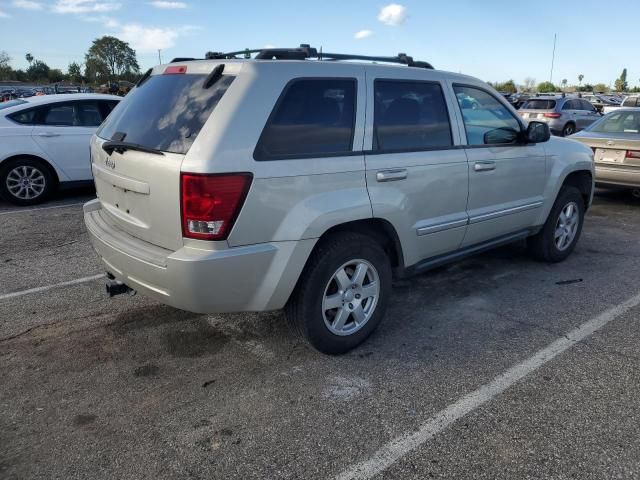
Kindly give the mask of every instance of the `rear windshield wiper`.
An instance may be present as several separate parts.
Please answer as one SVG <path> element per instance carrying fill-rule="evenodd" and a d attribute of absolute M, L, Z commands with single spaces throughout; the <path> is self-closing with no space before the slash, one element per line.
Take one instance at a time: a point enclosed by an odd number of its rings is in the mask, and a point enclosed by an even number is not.
<path fill-rule="evenodd" d="M 138 144 L 120 141 L 108 141 L 102 144 L 102 148 L 107 154 L 111 155 L 115 151 L 122 153 L 127 150 L 133 150 L 151 154 L 164 155 L 162 151 L 140 145 Z"/>

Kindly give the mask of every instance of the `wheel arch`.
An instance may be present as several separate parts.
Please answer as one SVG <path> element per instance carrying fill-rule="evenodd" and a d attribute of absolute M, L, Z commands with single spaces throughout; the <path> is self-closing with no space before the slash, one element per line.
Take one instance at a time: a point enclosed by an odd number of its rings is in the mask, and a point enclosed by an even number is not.
<path fill-rule="evenodd" d="M 577 188 L 580 192 L 584 201 L 585 211 L 589 208 L 593 193 L 594 183 L 592 172 L 587 170 L 576 170 L 567 174 L 562 182 L 562 186 L 571 186 Z"/>
<path fill-rule="evenodd" d="M 0 170 L 9 163 L 14 162 L 20 159 L 30 159 L 42 163 L 49 171 L 52 175 L 56 186 L 61 182 L 61 178 L 59 173 L 53 164 L 44 158 L 43 157 L 31 154 L 14 154 L 7 157 L 0 161 Z"/>

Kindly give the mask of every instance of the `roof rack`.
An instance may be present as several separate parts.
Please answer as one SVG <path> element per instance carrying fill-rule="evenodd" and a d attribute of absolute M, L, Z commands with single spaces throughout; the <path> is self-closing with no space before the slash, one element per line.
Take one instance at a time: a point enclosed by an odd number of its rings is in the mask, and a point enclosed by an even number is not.
<path fill-rule="evenodd" d="M 255 54 L 255 59 L 262 60 L 301 60 L 312 59 L 332 61 L 355 60 L 403 64 L 412 67 L 432 69 L 434 68 L 430 63 L 422 61 L 416 61 L 410 56 L 404 53 L 400 53 L 395 57 L 357 55 L 353 54 L 329 53 L 323 52 L 306 44 L 302 44 L 297 48 L 277 48 L 247 49 L 239 51 L 223 53 L 221 52 L 206 52 L 205 59 L 237 59 L 241 54 L 244 59 L 250 59 L 252 54 Z"/>

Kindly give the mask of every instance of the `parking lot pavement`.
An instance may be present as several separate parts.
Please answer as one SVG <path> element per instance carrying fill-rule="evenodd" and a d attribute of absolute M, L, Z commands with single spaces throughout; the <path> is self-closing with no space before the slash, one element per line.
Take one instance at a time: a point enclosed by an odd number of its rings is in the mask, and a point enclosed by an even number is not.
<path fill-rule="evenodd" d="M 21 290 L 97 275 L 101 269 L 82 232 L 81 210 L 16 213 L 2 217 L 0 276 L 0 477 L 5 478 L 635 478 L 640 477 L 639 367 L 640 313 L 640 204 L 620 193 L 598 195 L 575 254 L 562 264 L 551 265 L 530 261 L 523 245 L 517 244 L 396 284 L 387 316 L 377 333 L 359 349 L 340 357 L 327 357 L 310 350 L 289 334 L 279 313 L 200 316 L 163 306 L 139 296 L 106 300 L 100 278 L 21 295 Z M 14 269 L 6 258 L 33 258 Z M 530 366 L 525 377 L 512 376 L 518 365 Z M 11 242 L 7 242 L 4 225 L 11 217 Z M 407 442 L 415 432 L 428 432 L 413 443 Z M 77 242 L 56 248 L 65 237 Z M 442 412 L 458 412 L 447 423 Z M 44 225 L 51 234 L 36 237 Z M 394 457 L 379 453 L 402 452 Z"/>

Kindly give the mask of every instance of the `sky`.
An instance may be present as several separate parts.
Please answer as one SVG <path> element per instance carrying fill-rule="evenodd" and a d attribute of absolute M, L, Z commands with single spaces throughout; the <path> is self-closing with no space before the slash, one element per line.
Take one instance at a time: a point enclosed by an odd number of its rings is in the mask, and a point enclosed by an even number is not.
<path fill-rule="evenodd" d="M 640 17 L 640 2 L 626 2 L 622 12 L 603 11 L 601 1 L 568 2 L 540 0 L 528 3 L 503 0 L 394 0 L 398 3 L 372 0 L 333 0 L 305 1 L 263 0 L 178 0 L 0 0 L 0 49 L 10 53 L 13 68 L 27 68 L 25 54 L 29 52 L 52 67 L 66 71 L 70 61 L 81 63 L 93 40 L 103 35 L 112 35 L 128 42 L 136 50 L 142 71 L 158 63 L 158 48 L 164 63 L 175 57 L 203 57 L 206 51 L 228 51 L 269 46 L 294 47 L 304 42 L 332 53 L 355 53 L 369 55 L 393 55 L 402 52 L 431 63 L 438 69 L 464 73 L 489 81 L 515 80 L 519 84 L 528 76 L 539 82 L 549 80 L 554 33 L 557 39 L 553 81 L 558 84 L 565 78 L 570 85 L 578 83 L 577 75 L 584 74 L 583 83 L 613 83 L 623 69 L 627 67 L 629 87 L 640 84 L 640 64 L 634 65 L 637 55 L 628 53 L 637 49 L 640 32 L 621 19 Z"/>

